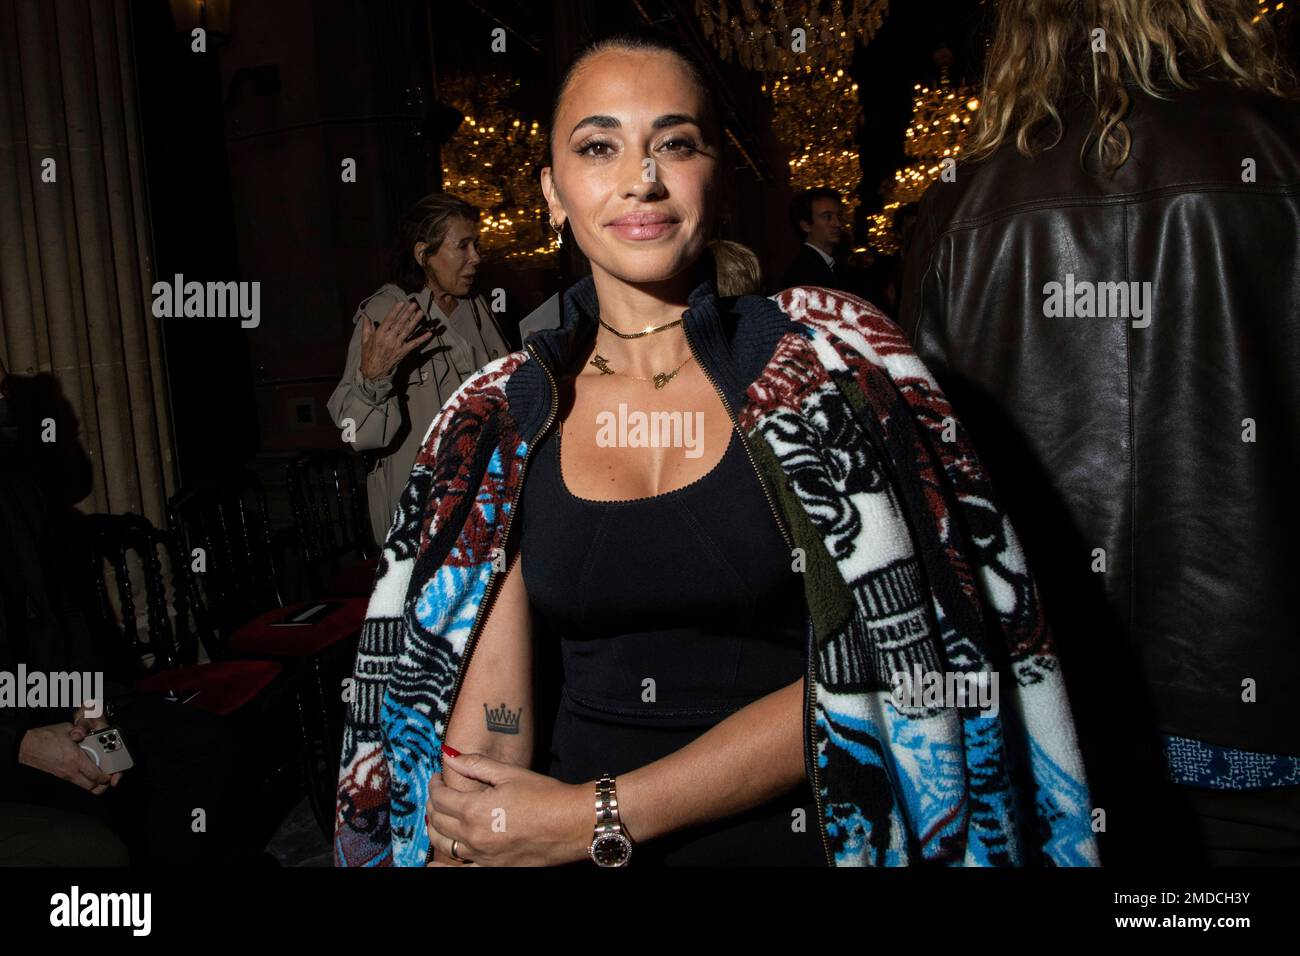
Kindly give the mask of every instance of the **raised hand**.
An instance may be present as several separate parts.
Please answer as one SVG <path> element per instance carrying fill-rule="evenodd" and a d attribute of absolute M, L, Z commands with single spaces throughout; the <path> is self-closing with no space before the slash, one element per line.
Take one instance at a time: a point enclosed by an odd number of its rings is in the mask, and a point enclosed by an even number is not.
<path fill-rule="evenodd" d="M 374 327 L 367 315 L 362 314 L 362 344 L 360 370 L 365 379 L 374 380 L 390 374 L 404 357 L 427 342 L 431 338 L 444 332 L 446 327 L 440 320 L 434 320 L 430 329 L 407 340 L 425 314 L 415 301 L 399 302 L 394 304 L 378 327 Z"/>

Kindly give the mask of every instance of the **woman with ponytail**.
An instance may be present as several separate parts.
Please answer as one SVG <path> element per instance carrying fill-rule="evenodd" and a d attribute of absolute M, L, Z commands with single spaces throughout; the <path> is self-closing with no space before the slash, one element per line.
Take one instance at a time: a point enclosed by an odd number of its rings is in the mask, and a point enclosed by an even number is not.
<path fill-rule="evenodd" d="M 656 37 L 616 35 L 580 52 L 559 87 L 541 184 L 553 222 L 590 260 L 592 272 L 553 301 L 554 320 L 463 385 L 440 412 L 417 459 L 384 550 L 363 633 L 345 732 L 335 859 L 341 865 L 1088 865 L 1096 862 L 1089 801 L 1061 675 L 1017 541 L 945 399 L 892 323 L 862 299 L 810 286 L 773 296 L 719 294 L 711 251 L 723 176 L 721 120 L 699 65 Z M 555 715 L 542 707 L 535 663 L 556 655 L 563 671 Z"/>

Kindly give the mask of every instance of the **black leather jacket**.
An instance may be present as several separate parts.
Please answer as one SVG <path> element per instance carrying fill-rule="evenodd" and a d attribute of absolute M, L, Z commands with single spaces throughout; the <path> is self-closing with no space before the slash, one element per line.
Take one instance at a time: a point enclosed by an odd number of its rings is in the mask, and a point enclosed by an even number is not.
<path fill-rule="evenodd" d="M 1079 168 L 1080 145 L 1090 122 L 1079 99 L 1067 106 L 1063 141 L 1032 161 L 1007 144 L 985 162 L 958 166 L 956 182 L 934 184 L 924 197 L 909 248 L 900 321 L 966 423 L 1021 536 L 1059 641 L 1081 732 L 1102 750 L 1151 729 L 1249 750 L 1300 754 L 1300 488 L 1300 328 L 1300 104 L 1208 84 L 1164 102 L 1133 91 L 1131 156 L 1111 181 Z M 1151 282 L 1148 318 L 1046 316 L 1045 284 L 1079 282 Z M 1255 182 L 1242 181 L 1245 161 L 1253 160 Z"/>

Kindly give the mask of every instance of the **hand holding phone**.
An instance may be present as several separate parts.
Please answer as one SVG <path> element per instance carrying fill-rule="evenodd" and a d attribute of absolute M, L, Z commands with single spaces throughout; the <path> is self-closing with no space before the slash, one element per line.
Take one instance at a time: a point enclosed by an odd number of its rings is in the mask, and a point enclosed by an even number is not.
<path fill-rule="evenodd" d="M 112 727 L 107 728 L 90 733 L 80 742 L 79 746 L 102 772 L 110 775 L 130 768 L 135 764 L 119 729 Z"/>

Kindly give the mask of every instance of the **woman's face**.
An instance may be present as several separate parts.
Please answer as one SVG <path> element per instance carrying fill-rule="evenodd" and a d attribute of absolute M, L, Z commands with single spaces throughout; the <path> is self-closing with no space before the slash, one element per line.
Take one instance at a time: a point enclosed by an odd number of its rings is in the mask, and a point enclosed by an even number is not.
<path fill-rule="evenodd" d="M 590 57 L 571 80 L 561 102 L 553 135 L 553 165 L 542 170 L 542 187 L 557 225 L 568 221 L 578 244 L 594 268 L 630 283 L 660 282 L 677 276 L 699 258 L 710 235 L 716 205 L 718 149 L 707 126 L 706 100 L 677 56 L 664 52 L 609 50 Z"/>
<path fill-rule="evenodd" d="M 470 294 L 481 258 L 478 250 L 479 234 L 479 224 L 460 217 L 454 217 L 449 222 L 446 234 L 436 253 L 424 256 L 427 246 L 422 242 L 415 243 L 414 254 L 418 261 L 423 263 L 426 275 L 438 290 L 457 296 L 466 296 Z"/>

